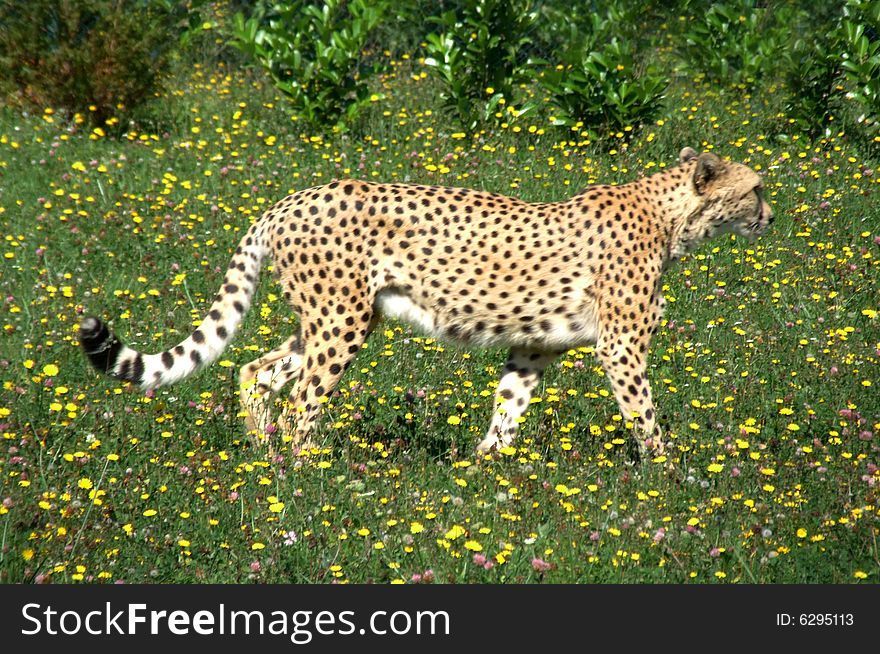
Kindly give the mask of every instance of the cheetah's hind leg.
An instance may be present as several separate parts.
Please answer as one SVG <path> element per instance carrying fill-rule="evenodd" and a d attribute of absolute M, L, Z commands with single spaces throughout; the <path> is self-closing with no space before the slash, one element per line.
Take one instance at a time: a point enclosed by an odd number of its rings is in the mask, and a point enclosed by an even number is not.
<path fill-rule="evenodd" d="M 245 422 L 248 433 L 255 433 L 255 438 L 258 443 L 267 437 L 267 433 L 270 423 L 272 398 L 290 381 L 299 376 L 302 363 L 302 349 L 299 330 L 280 346 L 240 368 L 240 401 L 242 412 L 246 414 Z"/>
<path fill-rule="evenodd" d="M 320 414 L 322 404 L 327 401 L 346 370 L 350 366 L 365 340 L 377 324 L 377 316 L 371 311 L 367 310 L 356 316 L 350 315 L 343 304 L 337 305 L 327 304 L 328 316 L 318 315 L 314 312 L 303 312 L 302 324 L 307 326 L 303 333 L 318 332 L 303 342 L 301 366 L 278 421 L 283 437 L 289 437 L 293 450 L 313 449 L 316 445 L 310 435 Z M 357 306 L 362 298 L 352 294 L 349 303 Z M 318 325 L 317 329 L 308 329 L 309 325 Z"/>

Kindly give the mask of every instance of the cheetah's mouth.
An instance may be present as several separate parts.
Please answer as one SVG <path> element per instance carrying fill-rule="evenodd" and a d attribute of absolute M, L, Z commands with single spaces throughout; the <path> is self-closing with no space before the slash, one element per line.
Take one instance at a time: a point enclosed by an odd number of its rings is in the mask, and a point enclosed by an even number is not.
<path fill-rule="evenodd" d="M 760 236 L 768 228 L 770 220 L 765 220 L 764 210 L 763 205 L 759 206 L 759 211 L 756 220 L 749 224 L 747 228 L 748 234 L 755 237 Z"/>

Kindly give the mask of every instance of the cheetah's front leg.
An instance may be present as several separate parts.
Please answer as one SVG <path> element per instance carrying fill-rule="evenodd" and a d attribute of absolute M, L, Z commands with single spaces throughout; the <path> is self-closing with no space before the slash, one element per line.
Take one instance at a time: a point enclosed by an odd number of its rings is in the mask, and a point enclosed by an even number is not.
<path fill-rule="evenodd" d="M 660 429 L 656 422 L 656 416 L 649 382 L 647 378 L 647 351 L 650 334 L 641 338 L 630 332 L 621 332 L 597 346 L 597 353 L 611 383 L 614 394 L 622 414 L 626 418 L 634 420 L 637 432 L 637 443 L 640 455 L 646 455 L 649 446 L 654 454 L 661 454 L 664 450 Z"/>
<path fill-rule="evenodd" d="M 514 440 L 518 429 L 519 419 L 526 410 L 533 390 L 541 378 L 545 368 L 556 358 L 557 354 L 525 349 L 513 348 L 510 353 L 495 395 L 495 412 L 489 429 L 485 437 L 477 447 L 477 452 L 481 454 L 510 445 Z"/>

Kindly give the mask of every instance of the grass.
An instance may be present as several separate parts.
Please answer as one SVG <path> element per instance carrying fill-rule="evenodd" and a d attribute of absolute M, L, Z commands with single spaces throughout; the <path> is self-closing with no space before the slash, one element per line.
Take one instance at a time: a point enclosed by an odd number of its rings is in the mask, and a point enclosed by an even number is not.
<path fill-rule="evenodd" d="M 879 577 L 880 385 L 880 216 L 876 163 L 846 136 L 775 142 L 770 135 L 779 118 L 772 93 L 754 97 L 675 84 L 665 118 L 635 134 L 621 133 L 601 146 L 530 119 L 475 134 L 455 132 L 433 108 L 433 90 L 419 63 L 393 61 L 385 98 L 372 106 L 363 132 L 323 138 L 305 133 L 264 86 L 235 71 L 197 69 L 163 98 L 154 132 L 113 125 L 97 131 L 46 110 L 41 116 L 0 112 L 0 218 L 2 225 L 3 338 L 0 342 L 0 582 L 353 582 L 876 583 Z M 344 176 L 473 186 L 539 201 L 565 198 L 591 182 L 622 182 L 672 164 L 683 145 L 716 152 L 761 170 L 777 219 L 769 233 L 754 245 L 732 237 L 708 243 L 668 271 L 663 290 L 670 304 L 652 349 L 649 373 L 661 419 L 672 442 L 669 463 L 628 464 L 627 429 L 590 349 L 567 352 L 547 373 L 515 444 L 496 459 L 477 459 L 472 452 L 492 413 L 492 394 L 505 353 L 455 349 L 390 323 L 378 329 L 326 407 L 319 432 L 324 448 L 270 459 L 248 442 L 238 413 L 236 368 L 286 338 L 292 318 L 267 272 L 242 331 L 219 363 L 182 384 L 145 393 L 96 376 L 79 352 L 75 329 L 84 311 L 110 318 L 121 337 L 143 350 L 160 351 L 189 333 L 219 286 L 228 260 L 250 220 L 288 192 Z"/>

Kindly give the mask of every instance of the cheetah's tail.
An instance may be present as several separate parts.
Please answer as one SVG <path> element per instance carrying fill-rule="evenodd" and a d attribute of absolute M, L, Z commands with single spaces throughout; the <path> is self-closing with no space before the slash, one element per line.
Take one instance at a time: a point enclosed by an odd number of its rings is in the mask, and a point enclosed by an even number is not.
<path fill-rule="evenodd" d="M 104 322 L 94 316 L 86 316 L 80 323 L 79 340 L 91 364 L 101 372 L 118 379 L 132 382 L 144 388 L 151 388 L 171 384 L 187 377 L 215 360 L 222 352 L 233 337 L 251 303 L 262 260 L 270 252 L 258 220 L 243 237 L 230 263 L 222 286 L 208 312 L 197 329 L 188 337 L 173 348 L 157 354 L 144 354 L 125 345 L 112 333 Z"/>

